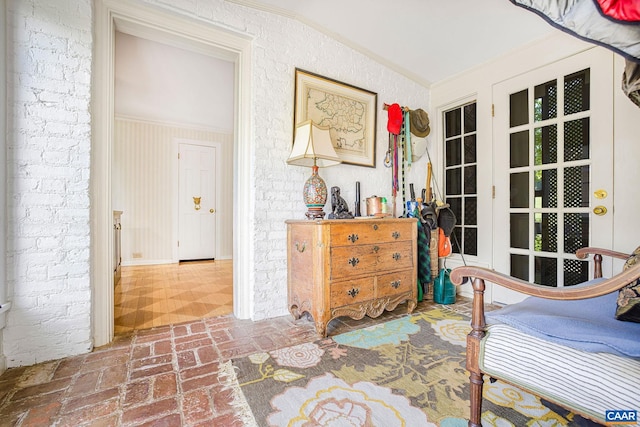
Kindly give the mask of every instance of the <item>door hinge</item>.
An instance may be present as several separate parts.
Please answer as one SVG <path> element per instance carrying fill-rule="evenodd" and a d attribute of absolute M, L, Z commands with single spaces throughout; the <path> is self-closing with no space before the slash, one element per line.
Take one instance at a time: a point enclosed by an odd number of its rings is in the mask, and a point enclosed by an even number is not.
<path fill-rule="evenodd" d="M 178 248 L 180 244 L 178 240 L 177 244 Z"/>
<path fill-rule="evenodd" d="M 492 186 L 492 199 L 495 199 L 495 186 L 496 185 Z"/>
<path fill-rule="evenodd" d="M 492 117 L 495 117 L 495 106 L 496 105 L 492 104 L 491 111 Z"/>
<path fill-rule="evenodd" d="M 177 158 L 180 159 L 180 153 L 178 153 Z"/>

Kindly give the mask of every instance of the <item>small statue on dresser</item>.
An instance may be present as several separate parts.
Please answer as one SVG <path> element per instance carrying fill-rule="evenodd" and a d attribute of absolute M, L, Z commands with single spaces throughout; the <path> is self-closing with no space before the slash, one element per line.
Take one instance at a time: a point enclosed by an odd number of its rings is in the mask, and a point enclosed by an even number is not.
<path fill-rule="evenodd" d="M 332 213 L 328 214 L 328 219 L 353 219 L 353 215 L 349 212 L 347 203 L 344 198 L 340 197 L 340 188 L 336 186 L 331 187 L 331 191 Z"/>

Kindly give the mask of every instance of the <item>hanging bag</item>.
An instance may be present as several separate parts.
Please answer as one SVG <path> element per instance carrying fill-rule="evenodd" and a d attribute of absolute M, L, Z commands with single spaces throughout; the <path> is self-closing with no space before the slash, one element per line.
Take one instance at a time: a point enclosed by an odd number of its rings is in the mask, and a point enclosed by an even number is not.
<path fill-rule="evenodd" d="M 451 255 L 452 251 L 452 247 L 450 237 L 454 229 L 456 222 L 456 218 L 452 210 L 450 208 L 448 203 L 443 206 L 436 209 L 439 211 L 438 216 L 437 218 L 439 230 L 438 243 L 438 253 L 439 257 L 445 258 Z"/>
<path fill-rule="evenodd" d="M 441 258 L 445 258 L 451 255 L 452 251 L 451 240 L 450 242 L 450 237 L 446 236 L 442 228 L 438 228 L 439 232 L 438 237 L 438 256 Z"/>

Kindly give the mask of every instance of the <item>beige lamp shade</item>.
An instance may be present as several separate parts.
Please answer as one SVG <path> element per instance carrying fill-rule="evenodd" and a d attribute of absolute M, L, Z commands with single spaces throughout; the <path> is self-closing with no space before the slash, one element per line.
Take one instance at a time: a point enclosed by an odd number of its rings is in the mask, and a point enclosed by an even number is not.
<path fill-rule="evenodd" d="M 329 129 L 318 126 L 309 120 L 297 125 L 292 151 L 287 161 L 288 164 L 310 167 L 312 168 L 312 175 L 305 183 L 303 191 L 303 199 L 308 209 L 305 215 L 309 219 L 321 219 L 325 215 L 323 208 L 327 199 L 327 188 L 325 183 L 318 173 L 319 167 L 326 167 L 336 165 L 342 162 L 334 150 L 330 135 Z"/>
<path fill-rule="evenodd" d="M 317 125 L 310 120 L 297 124 L 293 148 L 287 161 L 288 164 L 310 167 L 316 165 L 319 167 L 327 167 L 339 164 L 341 161 L 334 149 L 330 136 L 329 129 Z"/>

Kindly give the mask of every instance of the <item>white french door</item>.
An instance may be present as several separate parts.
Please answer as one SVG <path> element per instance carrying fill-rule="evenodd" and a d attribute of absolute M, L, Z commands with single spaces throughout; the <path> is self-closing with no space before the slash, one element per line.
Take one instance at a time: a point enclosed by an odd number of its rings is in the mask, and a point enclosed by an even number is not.
<path fill-rule="evenodd" d="M 493 91 L 494 116 L 494 246 L 493 263 L 496 270 L 537 284 L 559 287 L 575 285 L 591 278 L 590 263 L 575 258 L 575 250 L 585 246 L 611 247 L 613 220 L 613 178 L 612 163 L 613 139 L 613 55 L 604 49 L 595 48 L 494 85 Z M 513 303 L 523 299 L 525 295 L 494 285 L 493 302 Z M 611 263 L 604 266 L 605 274 L 610 274 Z"/>
<path fill-rule="evenodd" d="M 178 247 L 179 261 L 188 260 L 215 259 L 216 235 L 215 221 L 216 205 L 215 178 L 216 154 L 216 147 L 180 143 L 179 148 L 179 230 Z"/>

